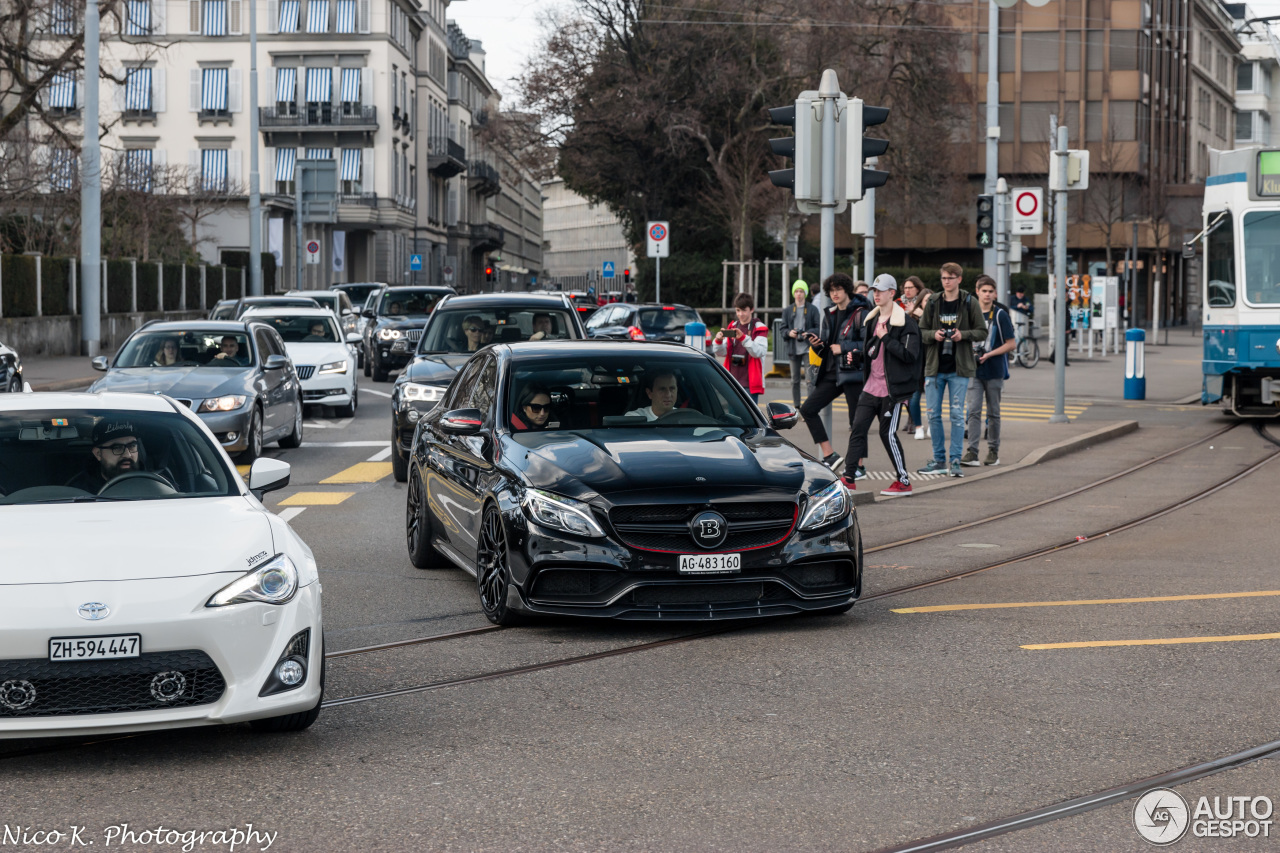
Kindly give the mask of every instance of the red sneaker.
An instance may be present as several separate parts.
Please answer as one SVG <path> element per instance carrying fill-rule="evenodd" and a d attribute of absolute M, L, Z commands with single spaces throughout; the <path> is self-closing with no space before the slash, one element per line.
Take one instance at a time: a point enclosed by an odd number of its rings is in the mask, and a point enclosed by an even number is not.
<path fill-rule="evenodd" d="M 849 491 L 856 491 L 856 483 L 853 477 L 841 477 L 841 481 L 844 485 Z"/>
<path fill-rule="evenodd" d="M 896 480 L 888 487 L 879 493 L 886 496 L 910 496 L 913 492 L 912 487 L 909 482 L 905 483 L 901 481 Z"/>

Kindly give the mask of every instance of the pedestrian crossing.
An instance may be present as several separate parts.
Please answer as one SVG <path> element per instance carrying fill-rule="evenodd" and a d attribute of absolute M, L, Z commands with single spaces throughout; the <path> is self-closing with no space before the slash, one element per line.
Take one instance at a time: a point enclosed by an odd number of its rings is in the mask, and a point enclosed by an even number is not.
<path fill-rule="evenodd" d="M 1008 400 L 1001 400 L 1001 419 L 1009 421 L 1046 423 L 1055 412 L 1055 405 L 1051 402 L 1020 402 Z M 1067 416 L 1073 420 L 1077 418 L 1089 408 L 1090 403 L 1067 404 L 1064 409 Z M 835 410 L 847 414 L 848 406 L 842 397 L 836 399 L 832 405 Z M 949 418 L 950 408 L 945 397 L 942 406 L 942 417 L 945 423 Z M 791 403 L 790 399 L 777 397 L 776 401 Z"/>

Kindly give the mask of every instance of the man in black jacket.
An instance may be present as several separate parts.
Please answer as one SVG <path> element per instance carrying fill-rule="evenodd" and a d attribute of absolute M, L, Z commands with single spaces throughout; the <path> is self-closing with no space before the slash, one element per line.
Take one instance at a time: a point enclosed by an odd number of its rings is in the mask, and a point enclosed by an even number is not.
<path fill-rule="evenodd" d="M 912 395 L 918 386 L 921 361 L 921 339 L 919 327 L 896 301 L 897 280 L 887 274 L 881 274 L 873 281 L 872 290 L 877 305 L 867 315 L 863 324 L 865 381 L 852 423 L 849 458 L 866 457 L 869 427 L 873 419 L 878 417 L 881 440 L 896 470 L 897 480 L 880 494 L 890 496 L 912 495 L 912 491 L 901 444 L 897 436 L 902 409 L 901 403 Z"/>
<path fill-rule="evenodd" d="M 824 311 L 821 335 L 807 334 L 808 342 L 813 350 L 822 360 L 817 372 L 813 390 L 800 408 L 800 413 L 815 443 L 819 444 L 823 463 L 837 474 L 844 460 L 832 447 L 821 417 L 821 412 L 843 393 L 846 399 L 851 426 L 854 411 L 863 380 L 861 352 L 861 319 L 872 306 L 864 297 L 854 296 L 852 279 L 844 273 L 834 273 L 823 282 L 824 291 L 833 304 Z M 851 456 L 855 469 L 859 457 Z"/>

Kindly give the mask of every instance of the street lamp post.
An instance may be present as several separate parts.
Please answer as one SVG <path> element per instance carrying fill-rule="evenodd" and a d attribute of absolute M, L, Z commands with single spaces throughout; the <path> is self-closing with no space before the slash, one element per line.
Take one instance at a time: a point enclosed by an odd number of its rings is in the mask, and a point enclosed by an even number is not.
<path fill-rule="evenodd" d="M 261 235 L 261 208 L 259 162 L 259 135 L 256 0 L 249 0 L 250 44 L 250 107 L 249 128 L 250 162 L 249 221 L 250 229 L 249 240 L 250 248 L 249 252 L 250 294 L 256 296 L 263 295 L 261 259 L 262 248 Z"/>

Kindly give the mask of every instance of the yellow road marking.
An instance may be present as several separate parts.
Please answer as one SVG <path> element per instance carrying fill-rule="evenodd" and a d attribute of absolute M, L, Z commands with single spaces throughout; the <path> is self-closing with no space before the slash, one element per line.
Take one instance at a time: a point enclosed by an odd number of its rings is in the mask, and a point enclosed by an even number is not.
<path fill-rule="evenodd" d="M 392 462 L 361 462 L 320 481 L 321 484 L 341 484 L 370 483 L 377 482 L 392 473 Z"/>
<path fill-rule="evenodd" d="M 251 466 L 249 465 L 235 465 L 238 472 L 243 478 L 247 478 L 250 472 Z"/>
<path fill-rule="evenodd" d="M 1004 603 L 941 605 L 892 609 L 893 613 L 925 613 L 969 610 L 1038 607 L 1115 604 L 1182 601 L 1280 596 L 1280 590 L 1274 591 L 1259 591 L 1169 596 L 1105 599 Z"/>
<path fill-rule="evenodd" d="M 1021 646 L 1021 648 L 1031 650 L 1053 650 L 1058 649 L 1153 645 L 1180 644 L 1214 643 L 1280 639 L 1280 633 L 1232 635 L 1135 640 L 1070 642 L 1064 643 L 1030 644 Z"/>
<path fill-rule="evenodd" d="M 299 492 L 278 503 L 278 506 L 306 506 L 337 505 L 342 503 L 354 493 L 348 492 Z"/>

